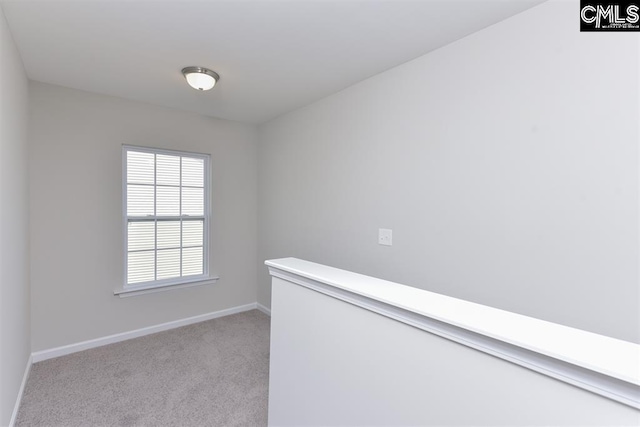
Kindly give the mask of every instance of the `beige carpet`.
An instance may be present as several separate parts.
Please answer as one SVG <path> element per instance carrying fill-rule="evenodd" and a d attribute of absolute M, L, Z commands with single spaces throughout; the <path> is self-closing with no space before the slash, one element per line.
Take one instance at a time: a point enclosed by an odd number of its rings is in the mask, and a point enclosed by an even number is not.
<path fill-rule="evenodd" d="M 269 357 L 269 316 L 254 310 L 90 350 L 34 364 L 31 370 L 17 418 L 16 426 L 125 426 L 129 425 L 160 426 L 263 426 L 267 424 L 268 375 Z"/>

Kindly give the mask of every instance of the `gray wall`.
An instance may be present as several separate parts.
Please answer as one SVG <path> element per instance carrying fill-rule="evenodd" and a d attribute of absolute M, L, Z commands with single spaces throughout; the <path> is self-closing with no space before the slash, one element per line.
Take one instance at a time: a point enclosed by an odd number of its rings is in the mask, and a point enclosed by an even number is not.
<path fill-rule="evenodd" d="M 578 2 L 551 1 L 261 126 L 259 152 L 259 268 L 258 301 L 270 305 L 270 281 L 263 260 L 291 256 L 334 266 L 634 342 L 640 342 L 640 299 L 638 283 L 638 112 L 638 39 L 630 34 L 588 34 L 578 32 Z M 393 247 L 377 245 L 377 228 L 393 228 Z"/>
<path fill-rule="evenodd" d="M 29 251 L 29 216 L 27 151 L 28 85 L 26 74 L 3 13 L 0 8 L 0 425 L 8 425 L 11 417 L 30 353 Z"/>
<path fill-rule="evenodd" d="M 257 156 L 255 127 L 106 96 L 39 83 L 32 83 L 30 92 L 31 112 L 30 118 L 31 236 L 33 352 L 228 308 L 256 301 L 256 190 Z M 113 290 L 123 285 L 122 187 L 121 144 L 129 144 L 207 153 L 212 157 L 212 183 L 211 272 L 221 277 L 217 284 L 150 294 L 121 299 L 113 295 Z"/>

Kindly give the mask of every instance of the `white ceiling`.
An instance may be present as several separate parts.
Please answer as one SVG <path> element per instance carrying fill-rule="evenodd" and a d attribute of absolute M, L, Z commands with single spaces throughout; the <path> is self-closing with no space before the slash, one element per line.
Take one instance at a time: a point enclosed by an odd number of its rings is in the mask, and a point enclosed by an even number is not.
<path fill-rule="evenodd" d="M 211 116 L 251 123 L 260 123 L 329 95 L 357 82 L 433 50 L 538 4 L 542 0 L 529 0 L 321 1 L 174 1 L 103 0 L 47 1 L 21 0 L 0 2 L 30 78 L 34 80 L 196 112 Z M 187 86 L 180 72 L 183 67 L 192 65 L 211 68 L 220 74 L 221 80 L 213 91 L 199 93 Z"/>

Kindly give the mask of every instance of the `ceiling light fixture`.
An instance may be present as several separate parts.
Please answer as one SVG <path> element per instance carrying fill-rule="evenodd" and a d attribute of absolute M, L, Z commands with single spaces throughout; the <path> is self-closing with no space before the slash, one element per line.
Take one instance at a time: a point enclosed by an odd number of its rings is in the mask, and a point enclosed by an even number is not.
<path fill-rule="evenodd" d="M 220 78 L 220 76 L 215 72 L 206 68 L 194 66 L 182 68 L 182 73 L 190 86 L 197 90 L 203 91 L 212 89 Z"/>

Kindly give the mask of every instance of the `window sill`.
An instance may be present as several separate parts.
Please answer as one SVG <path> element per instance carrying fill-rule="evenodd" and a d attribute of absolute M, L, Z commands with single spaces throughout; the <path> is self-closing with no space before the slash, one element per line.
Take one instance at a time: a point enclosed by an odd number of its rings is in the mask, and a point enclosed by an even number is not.
<path fill-rule="evenodd" d="M 190 282 L 185 282 L 174 284 L 158 285 L 145 287 L 129 288 L 121 288 L 114 290 L 114 295 L 118 296 L 122 298 L 140 295 L 184 288 L 214 284 L 218 281 L 219 277 L 214 276 L 211 277 Z"/>

